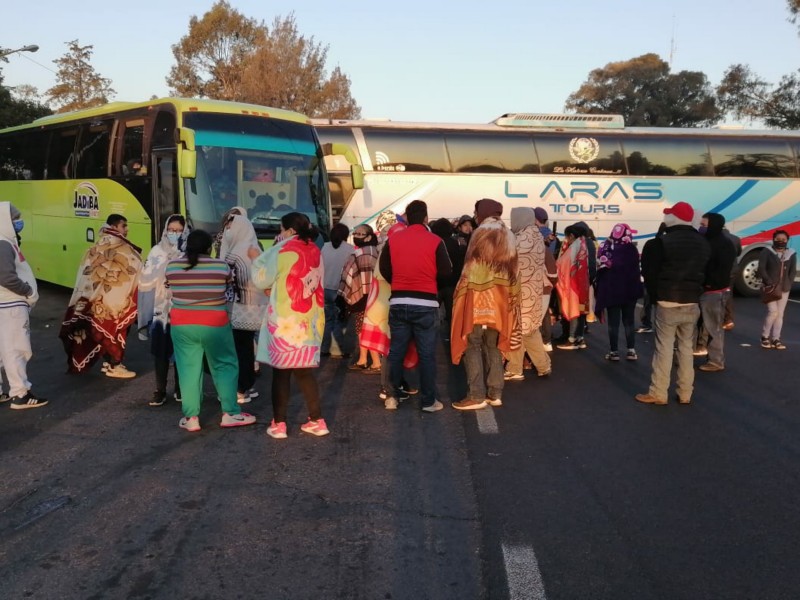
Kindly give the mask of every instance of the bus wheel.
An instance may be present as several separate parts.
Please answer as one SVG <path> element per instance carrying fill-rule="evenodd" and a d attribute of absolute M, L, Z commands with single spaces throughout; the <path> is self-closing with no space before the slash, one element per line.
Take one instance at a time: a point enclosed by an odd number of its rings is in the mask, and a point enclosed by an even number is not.
<path fill-rule="evenodd" d="M 737 292 L 746 297 L 755 297 L 760 295 L 761 285 L 761 278 L 757 275 L 760 251 L 749 252 L 739 263 L 734 285 Z"/>

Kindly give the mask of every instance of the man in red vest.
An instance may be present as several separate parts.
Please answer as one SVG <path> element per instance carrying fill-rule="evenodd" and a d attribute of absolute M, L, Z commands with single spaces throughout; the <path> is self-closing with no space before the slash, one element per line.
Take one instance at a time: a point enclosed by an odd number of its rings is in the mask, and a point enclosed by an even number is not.
<path fill-rule="evenodd" d="M 391 342 L 389 356 L 390 379 L 393 390 L 385 402 L 386 409 L 395 409 L 403 377 L 403 362 L 409 342 L 414 338 L 419 356 L 419 365 L 422 411 L 435 412 L 443 408 L 442 403 L 436 399 L 436 348 L 439 306 L 437 280 L 449 276 L 453 268 L 442 239 L 430 232 L 426 225 L 428 220 L 426 203 L 416 199 L 407 206 L 406 213 L 408 228 L 393 235 L 387 242 L 380 256 L 379 267 L 381 274 L 391 285 L 389 320 Z"/>

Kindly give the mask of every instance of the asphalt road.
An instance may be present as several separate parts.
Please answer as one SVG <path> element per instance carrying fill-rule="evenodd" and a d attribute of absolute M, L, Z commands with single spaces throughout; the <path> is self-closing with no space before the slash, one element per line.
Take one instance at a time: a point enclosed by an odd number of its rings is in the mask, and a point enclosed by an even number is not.
<path fill-rule="evenodd" d="M 553 377 L 508 384 L 502 408 L 463 414 L 450 409 L 431 415 L 415 410 L 413 399 L 391 413 L 377 400 L 378 376 L 348 372 L 343 361 L 328 360 L 318 372 L 332 435 L 321 439 L 298 433 L 307 413 L 299 396 L 292 403 L 289 439 L 277 442 L 264 434 L 271 415 L 268 370 L 257 382 L 261 395 L 246 409 L 260 417 L 255 427 L 227 430 L 218 427 L 219 408 L 212 388 L 207 386 L 201 432 L 192 435 L 177 428 L 181 406 L 147 407 L 154 382 L 147 345 L 131 337 L 126 365 L 140 374 L 131 382 L 107 379 L 98 371 L 79 377 L 65 375 L 65 358 L 56 334 L 69 292 L 48 286 L 33 314 L 34 358 L 29 368 L 35 391 L 51 400 L 45 408 L 24 411 L 0 410 L 0 598 L 299 598 L 395 599 L 616 598 L 800 598 L 798 428 L 797 356 L 800 351 L 800 320 L 796 303 L 787 308 L 783 353 L 757 347 L 762 307 L 757 301 L 737 299 L 737 324 L 727 341 L 728 369 L 722 373 L 698 373 L 693 405 L 640 406 L 632 396 L 646 390 L 653 336 L 639 335 L 640 362 L 607 364 L 605 327 L 593 325 L 587 351 L 555 351 Z M 445 401 L 461 398 L 464 376 L 440 353 L 441 392 Z"/>

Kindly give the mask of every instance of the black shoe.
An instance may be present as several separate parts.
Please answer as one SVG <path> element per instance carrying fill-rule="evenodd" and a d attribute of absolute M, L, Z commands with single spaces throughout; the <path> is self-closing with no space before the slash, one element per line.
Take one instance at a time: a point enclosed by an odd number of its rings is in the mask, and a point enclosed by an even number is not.
<path fill-rule="evenodd" d="M 331 355 L 331 353 L 329 352 L 321 352 L 320 355 L 322 357 L 330 357 Z"/>
<path fill-rule="evenodd" d="M 10 404 L 10 408 L 19 410 L 40 407 L 49 403 L 45 398 L 36 398 L 29 390 L 24 396 L 11 398 Z"/>
<path fill-rule="evenodd" d="M 153 392 L 152 398 L 147 405 L 151 406 L 156 407 L 164 405 L 166 401 L 166 392 L 158 391 Z"/>

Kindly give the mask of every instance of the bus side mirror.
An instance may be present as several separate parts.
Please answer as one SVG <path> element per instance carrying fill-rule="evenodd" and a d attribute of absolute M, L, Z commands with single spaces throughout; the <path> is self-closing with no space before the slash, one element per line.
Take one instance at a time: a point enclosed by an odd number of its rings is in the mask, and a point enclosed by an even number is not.
<path fill-rule="evenodd" d="M 351 178 L 354 189 L 364 189 L 364 181 L 363 168 L 359 163 L 355 154 L 349 145 L 340 143 L 327 143 L 322 146 L 324 156 L 335 155 L 344 157 L 350 165 Z"/>
<path fill-rule="evenodd" d="M 352 183 L 354 189 L 364 189 L 364 177 L 362 165 L 354 164 L 350 167 L 351 173 Z"/>
<path fill-rule="evenodd" d="M 197 154 L 195 148 L 195 134 L 194 130 L 187 128 L 180 128 L 176 130 L 176 141 L 178 149 L 179 173 L 180 178 L 193 179 L 196 177 L 197 165 Z"/>

